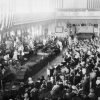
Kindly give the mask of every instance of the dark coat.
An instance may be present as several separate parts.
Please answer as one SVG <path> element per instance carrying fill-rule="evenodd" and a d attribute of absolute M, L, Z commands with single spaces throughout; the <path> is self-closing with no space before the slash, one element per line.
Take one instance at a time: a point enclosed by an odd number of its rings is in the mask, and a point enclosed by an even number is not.
<path fill-rule="evenodd" d="M 95 92 L 97 97 L 100 97 L 100 83 L 98 86 L 97 84 L 96 91 Z"/>

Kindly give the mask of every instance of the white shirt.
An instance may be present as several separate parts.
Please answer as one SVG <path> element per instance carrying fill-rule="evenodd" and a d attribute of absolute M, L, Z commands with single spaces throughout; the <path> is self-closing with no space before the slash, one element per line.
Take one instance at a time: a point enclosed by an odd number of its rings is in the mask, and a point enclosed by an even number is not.
<path fill-rule="evenodd" d="M 75 45 L 78 41 L 76 37 L 75 36 L 74 40 Z"/>
<path fill-rule="evenodd" d="M 18 60 L 17 57 L 18 53 L 16 49 L 14 52 L 13 58 L 14 60 Z"/>
<path fill-rule="evenodd" d="M 68 39 L 69 43 L 69 45 L 72 45 L 72 40 L 70 36 Z"/>
<path fill-rule="evenodd" d="M 58 46 L 59 44 L 60 49 L 61 51 L 63 46 L 61 41 L 57 41 Z"/>
<path fill-rule="evenodd" d="M 47 75 L 50 75 L 50 71 L 51 70 L 47 69 Z"/>
<path fill-rule="evenodd" d="M 86 74 L 86 69 L 84 67 L 82 70 L 83 75 L 84 74 Z"/>
<path fill-rule="evenodd" d="M 46 39 L 43 39 L 43 45 L 47 44 L 46 43 Z"/>

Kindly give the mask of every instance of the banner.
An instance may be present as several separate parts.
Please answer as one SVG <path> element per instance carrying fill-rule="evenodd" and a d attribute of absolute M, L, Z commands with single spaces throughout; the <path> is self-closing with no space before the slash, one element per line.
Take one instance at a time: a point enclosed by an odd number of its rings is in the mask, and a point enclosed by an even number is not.
<path fill-rule="evenodd" d="M 77 31 L 75 32 L 80 33 L 94 33 L 94 29 L 93 26 L 77 26 L 76 29 Z"/>

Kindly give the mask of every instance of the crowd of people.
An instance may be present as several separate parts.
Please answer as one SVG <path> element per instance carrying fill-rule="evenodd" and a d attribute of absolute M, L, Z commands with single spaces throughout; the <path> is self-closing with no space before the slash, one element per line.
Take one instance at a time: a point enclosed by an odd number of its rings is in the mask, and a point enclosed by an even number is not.
<path fill-rule="evenodd" d="M 70 42 L 67 46 L 67 48 L 66 50 L 62 56 L 64 61 L 57 65 L 51 66 L 47 69 L 47 78 L 46 78 L 43 76 L 39 77 L 35 83 L 30 76 L 27 81 L 28 82 L 23 83 L 22 81 L 20 84 L 20 86 L 18 90 L 15 89 L 16 87 L 17 86 L 13 85 L 14 88 L 12 89 L 11 94 L 8 98 L 8 96 L 4 96 L 3 100 L 10 100 L 8 99 L 15 100 L 99 100 L 100 98 L 100 48 L 97 44 L 97 41 L 93 40 L 82 40 L 78 41 L 78 39 L 75 43 L 75 41 L 70 44 Z"/>
<path fill-rule="evenodd" d="M 28 56 L 27 57 L 23 57 L 26 55 L 30 53 L 34 48 L 33 49 L 34 45 L 32 44 L 33 45 L 28 45 L 32 43 L 30 42 L 33 42 L 31 38 L 29 42 L 29 40 L 27 36 L 23 38 L 23 41 L 21 37 L 14 35 L 7 35 L 9 36 L 5 36 L 0 43 L 0 63 L 1 69 L 5 68 L 2 66 L 8 65 L 12 65 L 17 68 L 19 66 L 22 65 L 24 60 L 27 60 Z M 18 66 L 16 66 L 17 64 Z M 27 59 L 24 59 L 25 58 Z"/>
<path fill-rule="evenodd" d="M 8 35 L 4 37 L 0 43 L 0 63 L 1 69 L 3 65 L 4 66 L 10 63 L 11 64 L 16 65 L 18 63 L 21 65 L 23 65 L 24 62 L 30 58 L 30 57 L 33 53 L 36 54 L 37 54 L 37 50 L 41 48 L 42 48 L 42 51 L 45 52 L 46 52 L 45 48 L 47 48 L 48 44 L 50 49 L 50 45 L 61 47 L 60 49 L 62 49 L 62 42 L 61 42 L 57 39 L 55 38 L 57 37 L 49 37 L 45 39 L 46 38 L 42 37 L 38 39 L 34 39 L 30 36 L 32 35 L 19 36 L 14 34 L 10 35 Z"/>
<path fill-rule="evenodd" d="M 27 32 L 26 36 L 25 34 L 22 36 L 21 36 L 14 34 L 8 34 L 4 37 L 3 37 L 1 42 L 0 43 L 0 90 L 2 87 L 2 85 L 6 83 L 7 80 L 7 82 L 12 80 L 16 78 L 14 77 L 8 77 L 10 78 L 6 77 L 10 74 L 16 75 L 16 73 L 22 69 L 23 69 L 24 64 L 29 61 L 31 57 L 33 57 L 37 55 L 39 49 L 40 50 L 41 48 L 41 52 L 46 53 L 50 52 L 51 50 L 52 52 L 52 48 L 61 48 L 62 51 L 63 46 L 61 41 L 55 37 L 51 37 L 45 38 L 43 35 L 42 37 L 38 39 L 33 39 Z"/>

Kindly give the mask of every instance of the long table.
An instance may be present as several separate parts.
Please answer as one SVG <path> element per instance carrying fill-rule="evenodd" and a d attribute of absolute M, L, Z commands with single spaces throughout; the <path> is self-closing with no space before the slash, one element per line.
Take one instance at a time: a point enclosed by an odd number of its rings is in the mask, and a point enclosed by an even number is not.
<path fill-rule="evenodd" d="M 28 77 L 30 77 L 34 75 L 38 72 L 50 62 L 60 53 L 60 50 L 58 49 L 53 49 L 55 50 L 51 50 L 53 51 L 51 52 L 46 55 L 47 54 L 41 55 L 37 55 L 32 58 L 29 62 L 24 65 L 23 66 L 22 70 L 18 71 L 16 74 L 18 80 L 21 80 L 26 81 Z"/>

